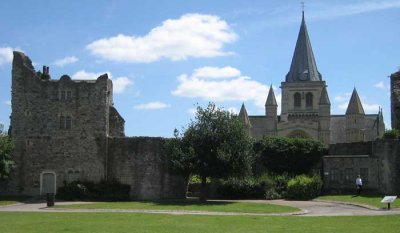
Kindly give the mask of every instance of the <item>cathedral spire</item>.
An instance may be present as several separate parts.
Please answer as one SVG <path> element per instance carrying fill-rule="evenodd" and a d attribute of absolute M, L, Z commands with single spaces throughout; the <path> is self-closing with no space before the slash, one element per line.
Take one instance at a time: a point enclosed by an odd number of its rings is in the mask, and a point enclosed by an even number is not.
<path fill-rule="evenodd" d="M 355 114 L 365 114 L 363 107 L 357 92 L 355 88 L 354 89 L 352 95 L 350 99 L 348 107 L 346 111 L 346 115 Z"/>
<path fill-rule="evenodd" d="M 244 104 L 243 102 L 238 116 L 241 121 L 248 127 L 251 127 L 251 123 L 249 119 L 247 111 Z"/>
<path fill-rule="evenodd" d="M 304 16 L 304 9 L 302 12 L 302 20 L 300 29 L 297 40 L 295 49 L 290 69 L 286 77 L 286 82 L 303 81 L 322 81 L 322 77 L 318 70 L 313 53 L 310 40 L 308 34 Z"/>
<path fill-rule="evenodd" d="M 277 106 L 277 104 L 274 92 L 271 84 L 269 91 L 265 106 Z"/>

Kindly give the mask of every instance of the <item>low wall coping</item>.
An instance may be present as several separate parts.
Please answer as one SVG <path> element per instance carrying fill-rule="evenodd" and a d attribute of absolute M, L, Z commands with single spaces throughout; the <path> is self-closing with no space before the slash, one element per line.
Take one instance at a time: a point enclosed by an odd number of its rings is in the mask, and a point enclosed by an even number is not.
<path fill-rule="evenodd" d="M 371 156 L 369 155 L 325 155 L 327 156 L 323 156 L 323 158 L 368 158 Z"/>

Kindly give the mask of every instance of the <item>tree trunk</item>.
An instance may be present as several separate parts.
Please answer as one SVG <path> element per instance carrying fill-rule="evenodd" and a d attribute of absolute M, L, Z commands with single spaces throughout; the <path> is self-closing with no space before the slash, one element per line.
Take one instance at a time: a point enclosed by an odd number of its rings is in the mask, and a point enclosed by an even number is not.
<path fill-rule="evenodd" d="M 206 180 L 207 182 L 207 177 L 203 176 L 201 178 L 201 188 L 200 201 L 206 201 L 207 189 L 207 185 Z"/>

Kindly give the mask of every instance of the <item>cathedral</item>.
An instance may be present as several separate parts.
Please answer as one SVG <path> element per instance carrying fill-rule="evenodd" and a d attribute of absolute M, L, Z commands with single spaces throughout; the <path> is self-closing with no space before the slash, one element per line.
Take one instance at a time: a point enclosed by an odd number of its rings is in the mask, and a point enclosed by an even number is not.
<path fill-rule="evenodd" d="M 340 143 L 345 143 L 369 141 L 373 141 L 377 138 L 382 137 L 385 129 L 382 112 L 381 110 L 376 114 L 365 114 L 361 101 L 355 88 L 352 93 L 345 115 L 331 115 L 331 106 L 327 90 L 326 82 L 322 79 L 322 75 L 318 71 L 306 25 L 303 12 L 301 25 L 294 52 L 290 69 L 281 85 L 282 92 L 281 111 L 279 116 L 277 112 L 278 107 L 274 92 L 271 85 L 265 105 L 265 115 L 257 116 L 248 115 L 247 111 L 243 103 L 239 115 L 240 118 L 245 125 L 250 135 L 254 138 L 261 138 L 264 136 L 281 136 L 311 138 L 322 141 L 325 145 Z"/>

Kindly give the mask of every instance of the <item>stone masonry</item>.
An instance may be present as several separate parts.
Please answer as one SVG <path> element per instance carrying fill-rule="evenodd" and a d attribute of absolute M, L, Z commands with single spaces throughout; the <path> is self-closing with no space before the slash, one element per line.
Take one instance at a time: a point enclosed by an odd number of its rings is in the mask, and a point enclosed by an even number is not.
<path fill-rule="evenodd" d="M 7 185 L 7 193 L 26 195 L 41 195 L 48 192 L 56 192 L 57 187 L 75 180 L 85 180 L 96 181 L 115 178 L 123 183 L 131 185 L 131 197 L 137 199 L 177 198 L 185 195 L 185 179 L 181 177 L 170 175 L 160 159 L 162 151 L 160 138 L 125 138 L 124 133 L 124 120 L 113 106 L 113 91 L 112 82 L 105 74 L 94 80 L 73 80 L 65 74 L 58 80 L 51 79 L 48 71 L 48 67 L 44 67 L 43 73 L 37 72 L 33 68 L 31 60 L 21 52 L 14 52 L 14 57 L 12 69 L 12 100 L 11 133 L 12 138 L 15 143 L 15 157 L 16 165 L 11 180 Z"/>
<path fill-rule="evenodd" d="M 392 126 L 391 124 L 392 129 L 396 129 L 400 130 L 400 71 L 399 71 L 395 73 L 394 73 L 390 76 L 391 86 L 391 112 Z"/>
<path fill-rule="evenodd" d="M 364 184 L 364 188 L 368 190 L 388 195 L 398 194 L 400 191 L 400 144 L 398 139 L 382 139 L 371 142 L 346 143 L 340 144 L 330 145 L 329 150 L 329 154 L 323 158 L 323 172 L 324 188 L 326 191 L 345 192 L 354 192 L 355 188 L 355 180 L 357 175 L 361 175 Z"/>

